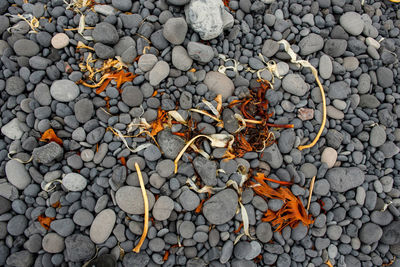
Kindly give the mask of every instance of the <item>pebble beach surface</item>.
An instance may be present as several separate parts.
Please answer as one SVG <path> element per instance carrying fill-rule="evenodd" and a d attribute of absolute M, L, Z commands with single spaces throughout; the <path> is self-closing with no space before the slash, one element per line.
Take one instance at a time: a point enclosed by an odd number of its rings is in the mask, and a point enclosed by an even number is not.
<path fill-rule="evenodd" d="M 389 1 L 356 0 L 76 0 L 0 0 L 0 265 L 9 267 L 50 266 L 131 266 L 250 267 L 256 266 L 299 267 L 330 266 L 347 267 L 400 266 L 400 5 Z M 289 204 L 289 199 L 269 198 L 256 192 L 254 181 L 256 172 L 281 183 L 267 182 L 273 190 L 288 189 L 307 219 L 280 229 L 267 214 L 277 214 Z M 258 124 L 245 119 L 261 102 L 268 104 L 269 141 L 258 149 L 254 138 Z M 245 143 L 230 150 L 227 142 L 220 146 L 220 136 L 234 136 L 232 143 L 244 139 L 251 148 L 239 154 Z M 264 97 L 247 110 L 237 105 L 255 95 Z M 318 140 L 318 133 L 325 120 L 323 107 L 326 101 L 326 122 Z M 312 68 L 296 63 L 296 59 L 307 61 Z M 315 145 L 305 149 L 298 147 L 310 144 L 317 137 Z M 201 136 L 189 144 L 194 132 Z M 266 118 L 254 116 L 266 126 Z M 321 96 L 319 80 L 327 98 Z M 267 85 L 269 89 L 263 94 L 262 88 Z"/>

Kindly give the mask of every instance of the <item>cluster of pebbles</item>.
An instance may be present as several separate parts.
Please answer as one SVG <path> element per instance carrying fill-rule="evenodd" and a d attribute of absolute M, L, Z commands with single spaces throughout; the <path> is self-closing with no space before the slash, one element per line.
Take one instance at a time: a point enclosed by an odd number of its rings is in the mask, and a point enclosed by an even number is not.
<path fill-rule="evenodd" d="M 92 258 L 107 254 L 113 255 L 119 266 L 308 266 L 368 267 L 377 266 L 400 266 L 400 127 L 400 70 L 398 62 L 400 55 L 400 5 L 388 1 L 358 0 L 233 0 L 224 2 L 217 0 L 94 0 L 94 5 L 76 9 L 77 0 L 0 0 L 0 104 L 1 108 L 0 173 L 0 266 L 81 266 Z M 197 107 L 205 99 L 216 105 L 215 97 L 221 93 L 225 107 L 231 101 L 245 97 L 258 85 L 256 72 L 247 70 L 246 65 L 274 84 L 267 94 L 273 123 L 293 124 L 295 128 L 275 131 L 276 142 L 261 153 L 248 151 L 243 157 L 227 161 L 223 159 L 225 149 L 211 147 L 207 139 L 201 142 L 201 148 L 212 156 L 209 160 L 190 150 L 180 159 L 178 172 L 174 174 L 174 160 L 185 144 L 182 138 L 171 133 L 181 131 L 179 124 L 156 135 L 159 147 L 146 135 L 125 139 L 131 149 L 147 143 L 151 145 L 136 153 L 131 153 L 120 138 L 106 128 L 111 127 L 125 133 L 131 122 L 144 118 L 150 123 L 157 119 L 158 109 L 168 111 L 177 109 L 183 117 L 188 118 L 190 108 Z M 238 180 L 238 166 L 261 171 L 273 179 L 295 182 L 289 189 L 306 204 L 312 177 L 316 176 L 309 212 L 316 221 L 310 226 L 287 227 L 280 233 L 261 218 L 267 210 L 278 211 L 284 202 L 257 196 L 251 188 L 244 188 L 241 200 L 247 211 L 251 238 L 244 236 L 234 244 L 242 218 L 238 208 L 238 193 L 230 188 L 221 190 L 205 202 L 199 213 L 196 209 L 209 195 L 190 189 L 185 181 L 197 173 L 202 185 L 221 187 L 229 180 Z M 100 94 L 78 82 L 88 74 L 81 72 L 80 65 L 92 52 L 96 67 L 101 67 L 102 60 L 119 57 L 137 77 L 123 85 L 120 94 L 114 81 Z M 287 40 L 295 53 L 316 67 L 327 96 L 327 122 L 321 137 L 314 147 L 300 151 L 296 147 L 313 141 L 323 120 L 321 94 L 311 71 L 292 63 L 279 40 Z M 134 163 L 139 164 L 147 192 L 151 219 L 146 239 L 139 253 L 132 252 L 143 232 L 144 208 L 142 193 Z M 205 134 L 230 132 L 234 127 L 231 113 L 224 117 L 224 128 L 214 126 L 210 117 L 191 114 Z M 51 127 L 63 143 L 40 141 L 41 135 Z M 264 67 L 267 60 L 275 60 L 279 78 Z M 37 218 L 53 218 L 47 230 Z M 239 63 L 235 70 L 234 61 L 221 60 L 220 54 Z M 78 41 L 94 49 L 77 48 Z M 219 72 L 220 66 L 225 66 L 226 73 Z M 139 133 L 137 126 L 131 134 Z"/>

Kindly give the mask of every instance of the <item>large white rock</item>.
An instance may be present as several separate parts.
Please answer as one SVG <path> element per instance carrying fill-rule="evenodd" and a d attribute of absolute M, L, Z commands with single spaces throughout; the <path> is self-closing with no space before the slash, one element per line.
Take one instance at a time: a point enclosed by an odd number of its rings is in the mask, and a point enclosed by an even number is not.
<path fill-rule="evenodd" d="M 23 132 L 20 128 L 21 122 L 16 118 L 15 118 L 9 122 L 1 128 L 1 130 L 2 134 L 13 140 L 17 140 L 21 138 L 23 134 Z"/>
<path fill-rule="evenodd" d="M 233 26 L 233 19 L 232 15 L 224 10 L 224 6 L 222 1 L 212 0 L 192 0 L 189 4 L 185 6 L 185 14 L 187 23 L 191 26 L 193 30 L 199 34 L 201 39 L 205 40 L 209 40 L 215 38 L 221 34 L 224 29 L 228 28 Z"/>
<path fill-rule="evenodd" d="M 93 242 L 97 244 L 100 244 L 106 241 L 110 235 L 113 229 L 115 224 L 116 218 L 115 212 L 111 209 L 108 209 L 101 211 L 96 217 L 93 222 L 90 229 L 90 237 Z"/>
<path fill-rule="evenodd" d="M 62 183 L 64 187 L 70 191 L 80 191 L 84 190 L 87 184 L 87 182 L 86 178 L 81 175 L 77 173 L 67 173 L 62 180 Z"/>

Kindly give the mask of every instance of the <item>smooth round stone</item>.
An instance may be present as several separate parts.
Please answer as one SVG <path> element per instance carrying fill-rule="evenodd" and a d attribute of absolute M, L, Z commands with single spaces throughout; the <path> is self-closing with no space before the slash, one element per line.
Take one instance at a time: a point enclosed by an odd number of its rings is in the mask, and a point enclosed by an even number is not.
<path fill-rule="evenodd" d="M 85 189 L 87 185 L 87 179 L 81 175 L 77 173 L 67 173 L 62 180 L 62 183 L 65 188 L 70 191 L 81 191 Z"/>
<path fill-rule="evenodd" d="M 207 73 L 204 82 L 207 85 L 208 89 L 216 93 L 217 94 L 221 94 L 224 100 L 225 99 L 229 98 L 233 94 L 235 87 L 231 79 L 229 78 L 225 75 L 219 72 L 213 71 Z"/>
<path fill-rule="evenodd" d="M 80 92 L 79 87 L 73 82 L 69 80 L 58 80 L 53 82 L 50 89 L 50 93 L 52 97 L 56 100 L 60 102 L 68 102 L 72 101 L 77 98 Z"/>
<path fill-rule="evenodd" d="M 124 211 L 130 214 L 134 214 L 139 215 L 144 214 L 144 202 L 142 194 L 140 187 L 128 186 L 122 186 L 116 193 L 115 197 L 117 205 Z M 147 195 L 149 204 L 149 211 L 153 208 L 155 201 L 155 197 L 150 191 L 146 190 Z"/>
<path fill-rule="evenodd" d="M 93 214 L 87 210 L 85 209 L 79 209 L 74 213 L 73 218 L 74 223 L 80 226 L 86 227 L 91 225 L 94 219 Z"/>
<path fill-rule="evenodd" d="M 92 116 L 94 111 L 94 107 L 92 101 L 86 98 L 80 100 L 75 104 L 74 108 L 75 116 L 78 122 L 82 123 L 86 123 Z"/>
<path fill-rule="evenodd" d="M 237 194 L 234 190 L 230 189 L 226 189 L 222 191 L 217 193 L 204 203 L 203 208 L 203 214 L 206 219 L 212 224 L 220 225 L 225 223 L 231 220 L 235 216 L 238 203 L 238 198 Z"/>
<path fill-rule="evenodd" d="M 319 73 L 323 79 L 329 79 L 332 74 L 333 68 L 331 59 L 327 55 L 323 55 L 320 57 L 319 66 Z"/>
<path fill-rule="evenodd" d="M 61 49 L 65 47 L 69 44 L 69 37 L 64 33 L 57 33 L 51 40 L 51 42 L 52 46 L 56 49 Z"/>
<path fill-rule="evenodd" d="M 169 218 L 174 207 L 174 203 L 172 199 L 166 196 L 160 196 L 156 202 L 155 202 L 152 213 L 155 219 L 159 221 L 161 221 L 165 220 Z"/>
<path fill-rule="evenodd" d="M 362 20 L 361 15 L 355 12 L 347 12 L 341 16 L 340 19 L 340 25 L 349 33 L 355 36 L 357 36 L 361 34 L 364 28 L 364 21 Z"/>
<path fill-rule="evenodd" d="M 334 165 L 337 159 L 337 157 L 338 155 L 336 150 L 330 147 L 326 147 L 322 153 L 321 157 L 321 161 L 322 163 L 326 163 L 328 166 L 328 168 L 332 168 Z"/>
<path fill-rule="evenodd" d="M 30 183 L 31 182 L 31 178 L 24 165 L 16 160 L 11 160 L 6 163 L 6 165 L 5 170 L 7 178 L 9 182 L 20 190 L 24 190 Z"/>
<path fill-rule="evenodd" d="M 64 240 L 65 239 L 56 233 L 52 232 L 45 235 L 42 241 L 42 246 L 45 251 L 49 253 L 59 253 L 63 251 L 65 247 Z"/>
<path fill-rule="evenodd" d="M 130 107 L 135 107 L 141 105 L 143 101 L 143 95 L 138 86 L 127 86 L 126 87 L 125 86 L 121 95 L 122 101 Z"/>
<path fill-rule="evenodd" d="M 81 157 L 82 161 L 86 162 L 90 162 L 94 158 L 94 154 L 93 150 L 89 149 L 86 149 L 81 152 Z"/>
<path fill-rule="evenodd" d="M 116 221 L 116 217 L 115 212 L 111 209 L 108 209 L 101 211 L 96 217 L 93 222 L 90 229 L 90 237 L 93 242 L 97 244 L 101 244 L 101 243 L 105 242 L 110 235 L 114 227 L 115 221 Z"/>
<path fill-rule="evenodd" d="M 195 232 L 195 226 L 193 222 L 189 221 L 184 221 L 180 224 L 179 228 L 179 232 L 182 237 L 188 239 L 192 238 L 192 237 Z"/>
<path fill-rule="evenodd" d="M 151 54 L 145 54 L 140 57 L 138 62 L 138 66 L 142 71 L 146 72 L 151 70 L 157 62 L 157 58 L 155 55 Z"/>
<path fill-rule="evenodd" d="M 27 39 L 20 39 L 15 42 L 13 46 L 15 53 L 19 56 L 24 56 L 29 57 L 34 56 L 38 54 L 40 50 L 39 45 L 32 41 Z"/>

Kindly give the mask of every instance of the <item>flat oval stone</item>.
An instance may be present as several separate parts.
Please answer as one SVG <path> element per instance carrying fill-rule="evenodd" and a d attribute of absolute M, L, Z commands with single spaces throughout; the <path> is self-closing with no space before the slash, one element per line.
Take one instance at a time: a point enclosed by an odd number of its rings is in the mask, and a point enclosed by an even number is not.
<path fill-rule="evenodd" d="M 119 189 L 116 193 L 115 198 L 118 206 L 124 211 L 130 214 L 134 214 L 139 215 L 144 214 L 144 202 L 142 194 L 140 187 L 128 186 L 124 186 Z M 146 190 L 149 203 L 149 211 L 153 208 L 155 201 L 154 195 L 150 191 Z"/>
<path fill-rule="evenodd" d="M 69 37 L 64 33 L 57 33 L 51 40 L 51 42 L 52 46 L 56 49 L 61 49 L 65 47 L 69 44 Z"/>
<path fill-rule="evenodd" d="M 161 196 L 156 202 L 153 209 L 152 213 L 155 219 L 159 221 L 161 221 L 165 220 L 169 218 L 174 207 L 174 203 L 172 199 L 166 196 Z"/>
<path fill-rule="evenodd" d="M 68 102 L 72 101 L 77 97 L 78 97 L 80 91 L 78 86 L 73 82 L 69 80 L 60 80 L 54 81 L 52 85 L 51 84 L 50 92 L 51 96 L 56 100 L 62 102 Z"/>
<path fill-rule="evenodd" d="M 207 73 L 204 82 L 207 85 L 208 89 L 216 93 L 217 94 L 221 94 L 224 99 L 226 99 L 232 95 L 234 91 L 235 87 L 231 79 L 229 78 L 225 75 L 219 72 L 212 71 Z"/>
<path fill-rule="evenodd" d="M 24 190 L 30 183 L 31 182 L 31 178 L 24 165 L 16 160 L 11 160 L 6 163 L 6 165 L 5 170 L 7 178 L 9 182 L 20 190 Z"/>
<path fill-rule="evenodd" d="M 238 204 L 238 195 L 234 190 L 230 189 L 225 189 L 212 197 L 204 203 L 203 209 L 203 213 L 206 219 L 212 224 L 220 225 L 225 223 L 231 220 L 235 216 Z"/>
<path fill-rule="evenodd" d="M 46 234 L 42 240 L 42 246 L 45 251 L 49 253 L 59 253 L 63 251 L 65 247 L 64 240 L 65 239 L 56 233 L 52 232 L 47 234 Z"/>
<path fill-rule="evenodd" d="M 105 242 L 108 238 L 113 230 L 116 219 L 116 217 L 115 212 L 111 209 L 108 209 L 101 211 L 96 217 L 93 222 L 90 229 L 90 237 L 93 242 L 97 244 L 100 244 Z"/>
<path fill-rule="evenodd" d="M 67 173 L 62 180 L 62 183 L 64 187 L 70 191 L 80 191 L 84 190 L 87 184 L 87 182 L 86 178 L 81 175 L 77 173 Z"/>

